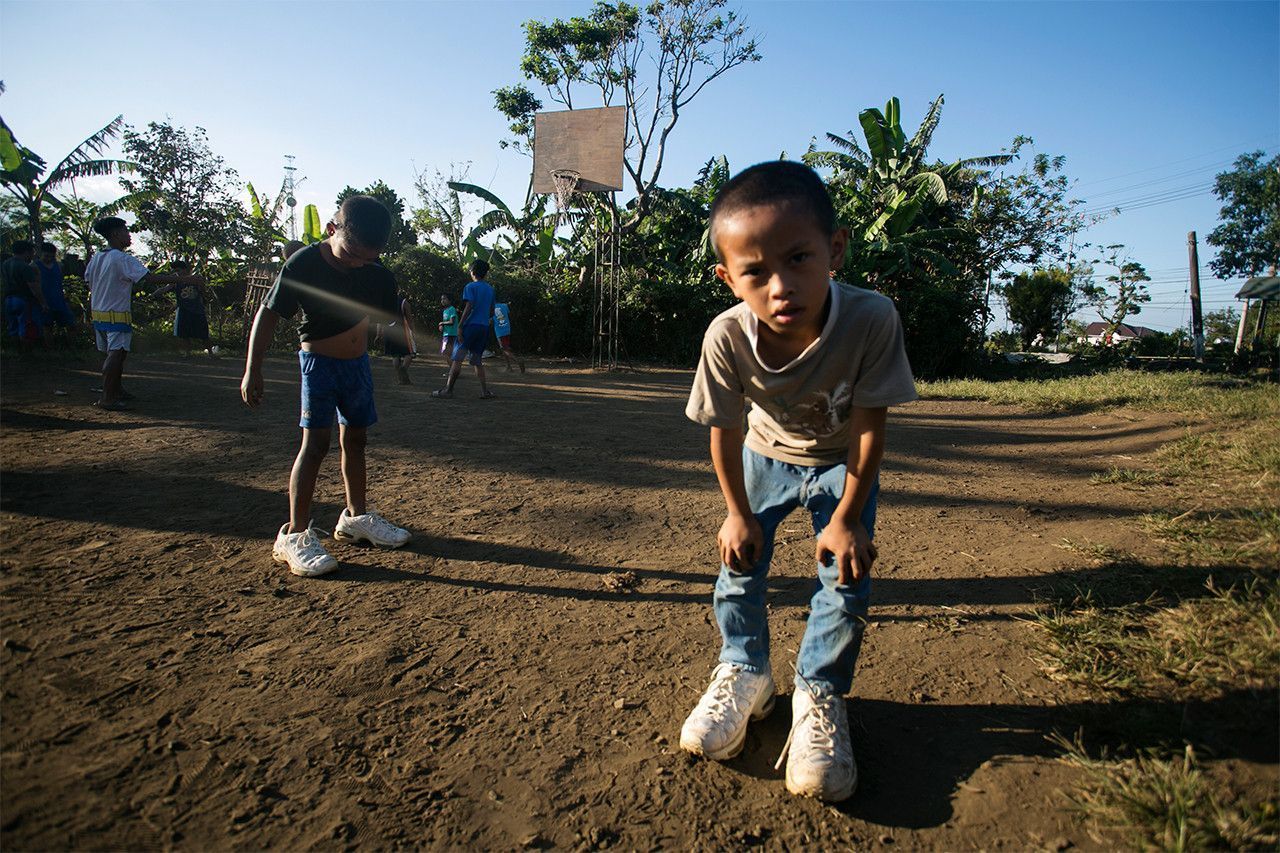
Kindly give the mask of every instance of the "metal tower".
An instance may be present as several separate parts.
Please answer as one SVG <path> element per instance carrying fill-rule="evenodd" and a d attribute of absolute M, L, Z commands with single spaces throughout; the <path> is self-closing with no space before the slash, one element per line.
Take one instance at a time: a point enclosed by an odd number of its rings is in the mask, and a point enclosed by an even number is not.
<path fill-rule="evenodd" d="M 285 174 L 281 191 L 285 194 L 285 202 L 289 209 L 288 224 L 288 236 L 290 240 L 297 240 L 296 207 L 295 187 L 304 179 L 295 180 L 296 167 L 294 164 L 295 156 L 284 154 L 285 163 L 284 170 Z"/>

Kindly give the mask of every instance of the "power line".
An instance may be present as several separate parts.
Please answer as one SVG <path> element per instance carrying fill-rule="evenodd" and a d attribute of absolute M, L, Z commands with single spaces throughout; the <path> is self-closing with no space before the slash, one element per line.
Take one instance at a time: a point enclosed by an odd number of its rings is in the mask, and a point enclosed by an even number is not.
<path fill-rule="evenodd" d="M 1105 183 L 1131 176 L 1157 170 L 1184 163 L 1227 150 L 1236 150 L 1253 148 L 1256 141 L 1265 137 L 1255 137 L 1252 141 L 1220 147 L 1203 153 L 1118 175 L 1107 178 L 1096 179 L 1078 184 L 1077 186 L 1089 186 L 1100 183 Z M 1275 147 L 1274 137 L 1269 135 L 1265 138 L 1269 143 L 1268 148 Z"/>

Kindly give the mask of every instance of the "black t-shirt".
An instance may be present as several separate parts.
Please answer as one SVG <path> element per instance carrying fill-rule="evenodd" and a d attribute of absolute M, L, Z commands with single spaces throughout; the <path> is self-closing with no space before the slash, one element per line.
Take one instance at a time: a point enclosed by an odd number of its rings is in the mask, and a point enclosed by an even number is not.
<path fill-rule="evenodd" d="M 34 298 L 30 285 L 34 281 L 38 279 L 39 275 L 35 268 L 29 263 L 18 257 L 14 256 L 5 260 L 0 268 L 0 277 L 2 277 L 2 292 L 3 298 L 15 296 L 30 300 Z"/>
<path fill-rule="evenodd" d="M 323 258 L 319 244 L 314 244 L 298 251 L 285 263 L 264 302 L 265 307 L 285 318 L 291 318 L 301 309 L 299 336 L 302 342 L 326 339 L 350 330 L 368 316 L 375 323 L 389 324 L 399 318 L 399 304 L 394 275 L 379 263 L 369 263 L 355 269 L 341 270 L 334 267 Z"/>

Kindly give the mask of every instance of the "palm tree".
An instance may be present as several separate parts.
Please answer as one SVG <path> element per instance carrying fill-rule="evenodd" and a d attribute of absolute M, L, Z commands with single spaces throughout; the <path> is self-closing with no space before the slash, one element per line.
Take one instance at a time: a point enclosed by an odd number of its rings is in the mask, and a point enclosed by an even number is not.
<path fill-rule="evenodd" d="M 20 159 L 15 168 L 0 170 L 0 183 L 22 206 L 26 213 L 31 240 L 38 245 L 42 239 L 42 209 L 46 203 L 61 210 L 65 203 L 52 192 L 63 184 L 78 178 L 131 172 L 137 168 L 135 163 L 125 160 L 100 158 L 111 140 L 119 134 L 124 125 L 123 117 L 118 115 L 112 121 L 79 144 L 46 175 L 46 161 L 31 150 L 14 142 Z M 14 161 L 10 160 L 3 165 L 9 166 Z"/>

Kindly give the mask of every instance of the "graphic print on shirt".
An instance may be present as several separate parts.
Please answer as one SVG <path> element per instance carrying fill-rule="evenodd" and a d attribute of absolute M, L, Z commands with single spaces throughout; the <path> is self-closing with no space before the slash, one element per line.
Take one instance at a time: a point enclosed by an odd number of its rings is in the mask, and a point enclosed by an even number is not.
<path fill-rule="evenodd" d="M 782 396 L 770 399 L 771 414 L 777 424 L 792 433 L 806 438 L 817 439 L 832 435 L 848 421 L 851 413 L 853 390 L 852 383 L 847 380 L 841 382 L 829 391 L 814 391 L 791 405 Z"/>

